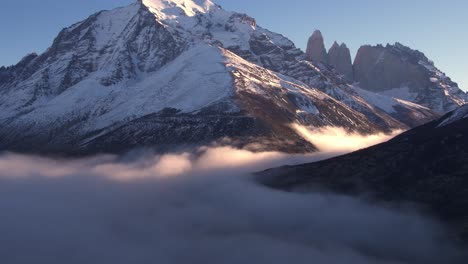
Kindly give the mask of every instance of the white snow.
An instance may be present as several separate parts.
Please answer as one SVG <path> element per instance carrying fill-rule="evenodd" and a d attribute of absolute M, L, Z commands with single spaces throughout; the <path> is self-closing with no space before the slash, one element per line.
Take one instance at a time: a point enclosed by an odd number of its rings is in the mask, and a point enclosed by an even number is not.
<path fill-rule="evenodd" d="M 95 45 L 97 49 L 101 49 L 107 45 L 110 42 L 118 38 L 124 31 L 132 18 L 136 15 L 139 8 L 138 4 L 133 4 L 126 7 L 121 8 L 117 8 L 113 10 L 109 11 L 103 11 L 97 18 L 94 29 L 94 35 L 96 39 Z"/>
<path fill-rule="evenodd" d="M 395 88 L 384 91 L 378 93 L 384 95 L 391 97 L 401 99 L 407 101 L 413 101 L 416 99 L 417 95 L 417 93 L 411 92 L 409 88 L 406 86 L 402 86 L 404 87 Z"/>
<path fill-rule="evenodd" d="M 261 95 L 268 98 L 272 98 L 276 99 L 274 91 L 281 91 L 283 95 L 294 94 L 297 99 L 296 104 L 297 109 L 295 113 L 306 113 L 316 115 L 320 113 L 316 106 L 314 105 L 313 101 L 323 100 L 327 99 L 332 100 L 328 95 L 301 82 L 289 77 L 265 69 L 255 64 L 248 62 L 231 52 L 224 49 L 224 54 L 227 59 L 226 64 L 231 70 L 236 79 L 241 80 L 242 85 L 236 85 L 236 90 L 243 90 L 250 93 Z M 283 98 L 278 98 L 286 103 L 288 102 Z"/>
<path fill-rule="evenodd" d="M 214 13 L 221 10 L 219 7 L 209 0 L 142 0 L 142 2 L 150 11 L 160 23 L 167 26 L 167 29 L 186 38 L 196 36 L 199 42 L 202 38 L 202 33 L 206 31 L 203 25 L 199 25 L 199 20 L 195 18 L 198 14 L 205 14 L 209 12 Z"/>
<path fill-rule="evenodd" d="M 392 92 L 385 95 L 368 91 L 357 87 L 355 87 L 356 92 L 367 102 L 376 107 L 384 111 L 389 114 L 396 113 L 395 106 L 401 106 L 403 105 L 412 108 L 420 109 L 429 110 L 429 109 L 420 105 L 413 103 L 404 100 L 391 97 Z M 400 89 L 405 93 L 405 88 Z M 395 92 L 399 89 L 394 89 Z"/>
<path fill-rule="evenodd" d="M 252 22 L 253 18 L 245 17 L 241 14 L 224 10 L 209 0 L 143 0 L 143 2 L 156 17 L 159 22 L 167 26 L 167 29 L 175 33 L 176 36 L 182 36 L 182 40 L 193 42 L 204 42 L 212 45 L 214 41 L 222 43 L 223 47 L 237 47 L 243 50 L 250 50 L 249 41 L 253 34 L 262 34 L 266 36 L 275 44 L 279 46 L 294 46 L 292 42 L 279 34 L 274 33 L 257 26 Z M 233 30 L 226 30 L 225 26 L 229 23 Z M 207 32 L 212 36 L 207 38 Z M 206 28 L 209 24 L 209 29 Z"/>
<path fill-rule="evenodd" d="M 318 115 L 319 111 L 313 102 L 326 99 L 332 100 L 329 96 L 294 79 L 265 69 L 255 64 L 246 61 L 240 57 L 229 51 L 202 43 L 194 46 L 158 71 L 151 73 L 142 73 L 137 80 L 122 82 L 112 86 L 106 87 L 99 83 L 103 73 L 99 71 L 89 76 L 79 83 L 67 89 L 62 93 L 52 98 L 42 98 L 30 106 L 31 112 L 23 115 L 16 120 L 20 123 L 32 123 L 47 125 L 52 119 L 56 122 L 67 122 L 77 118 L 87 117 L 86 121 L 80 124 L 80 133 L 94 131 L 112 126 L 150 114 L 158 112 L 165 108 L 175 108 L 184 113 L 195 112 L 207 106 L 220 102 L 227 102 L 232 106 L 231 111 L 238 111 L 232 95 L 241 90 L 254 94 L 258 94 L 277 102 L 290 103 L 283 97 L 293 93 L 297 99 L 295 112 Z M 0 113 L 8 113 L 6 118 L 16 115 L 15 105 L 1 104 Z M 238 81 L 244 85 L 235 85 L 233 78 Z M 273 91 L 280 91 L 280 98 Z M 20 94 L 15 90 L 15 97 Z M 28 98 L 25 92 L 24 99 Z"/>
<path fill-rule="evenodd" d="M 232 77 L 223 63 L 224 59 L 219 49 L 205 45 L 200 45 L 192 48 L 181 55 L 175 60 L 156 72 L 141 77 L 142 81 L 131 83 L 122 83 L 109 87 L 100 86 L 97 76 L 93 78 L 88 78 L 41 105 L 36 105 L 34 111 L 21 117 L 20 121 L 45 123 L 64 117 L 70 118 L 88 113 L 90 114 L 89 127 L 84 127 L 85 130 L 94 130 L 106 127 L 113 124 L 157 112 L 165 108 L 175 108 L 185 112 L 192 112 L 214 103 L 228 99 L 232 93 Z"/>
<path fill-rule="evenodd" d="M 198 11 L 203 13 L 209 11 L 212 7 L 216 6 L 212 1 L 208 0 L 142 0 L 142 3 L 148 7 L 153 11 L 161 15 L 169 17 L 174 16 L 184 15 L 189 16 L 194 16 Z"/>

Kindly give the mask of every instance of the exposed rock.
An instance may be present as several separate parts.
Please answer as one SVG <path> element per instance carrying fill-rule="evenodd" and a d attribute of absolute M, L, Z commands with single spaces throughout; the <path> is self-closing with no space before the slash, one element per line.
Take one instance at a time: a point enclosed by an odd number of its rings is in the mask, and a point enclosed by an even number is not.
<path fill-rule="evenodd" d="M 364 89 L 384 94 L 426 106 L 437 112 L 444 113 L 468 102 L 468 96 L 458 88 L 457 84 L 453 82 L 442 72 L 435 67 L 433 63 L 423 53 L 409 48 L 397 42 L 395 45 L 362 46 L 357 53 L 354 63 L 354 75 L 355 81 L 359 82 L 360 87 Z"/>
<path fill-rule="evenodd" d="M 337 72 L 343 75 L 345 80 L 350 83 L 354 82 L 353 72 L 353 68 L 351 56 L 349 48 L 343 43 L 339 46 L 337 42 L 334 42 L 328 53 L 329 64 L 335 68 Z"/>
<path fill-rule="evenodd" d="M 324 39 L 321 32 L 318 30 L 316 30 L 309 39 L 308 41 L 306 53 L 308 59 L 314 62 L 319 62 L 328 63 L 328 57 L 324 42 Z"/>

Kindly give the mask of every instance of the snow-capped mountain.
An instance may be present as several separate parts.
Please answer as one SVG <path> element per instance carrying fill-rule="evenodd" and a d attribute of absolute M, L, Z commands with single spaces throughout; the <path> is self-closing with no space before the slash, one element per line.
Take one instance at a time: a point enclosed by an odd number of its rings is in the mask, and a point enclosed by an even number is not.
<path fill-rule="evenodd" d="M 0 68 L 0 147 L 7 150 L 74 153 L 118 152 L 141 146 L 167 146 L 186 144 L 206 144 L 226 141 L 242 147 L 297 152 L 314 151 L 314 146 L 304 140 L 289 126 L 293 123 L 314 126 L 337 126 L 361 133 L 387 132 L 393 129 L 404 129 L 434 117 L 435 113 L 421 106 L 348 87 L 335 72 L 318 67 L 306 59 L 306 55 L 285 37 L 259 27 L 254 19 L 244 14 L 226 11 L 209 0 L 142 0 L 125 7 L 97 13 L 82 21 L 62 30 L 48 50 L 41 55 L 29 54 L 15 66 Z"/>

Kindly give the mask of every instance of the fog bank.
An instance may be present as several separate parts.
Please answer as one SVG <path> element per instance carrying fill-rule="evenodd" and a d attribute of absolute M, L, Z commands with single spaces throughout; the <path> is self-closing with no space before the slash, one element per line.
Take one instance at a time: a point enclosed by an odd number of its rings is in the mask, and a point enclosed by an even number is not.
<path fill-rule="evenodd" d="M 273 152 L 257 153 L 225 147 L 213 148 L 202 148 L 195 153 L 175 153 L 164 155 L 143 154 L 122 156 L 103 156 L 72 160 L 60 160 L 14 154 L 0 155 L 0 262 L 9 264 L 30 263 L 87 263 L 111 264 L 146 263 L 233 263 L 261 263 L 370 264 L 411 264 L 462 263 L 461 251 L 447 239 L 446 230 L 433 220 L 413 212 L 405 206 L 400 209 L 379 207 L 354 198 L 337 195 L 316 193 L 304 194 L 285 193 L 258 185 L 248 173 L 285 164 L 294 164 L 325 158 L 348 150 L 328 147 L 332 151 L 308 155 L 289 155 Z"/>

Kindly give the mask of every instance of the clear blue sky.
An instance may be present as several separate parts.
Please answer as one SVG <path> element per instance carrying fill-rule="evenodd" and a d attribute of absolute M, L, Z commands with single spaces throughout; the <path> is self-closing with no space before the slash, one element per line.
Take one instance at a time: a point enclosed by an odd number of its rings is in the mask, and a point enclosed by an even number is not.
<path fill-rule="evenodd" d="M 227 9 L 246 13 L 256 18 L 259 25 L 289 37 L 299 47 L 304 49 L 308 38 L 314 29 L 320 29 L 324 35 L 328 48 L 334 40 L 347 43 L 354 54 L 360 45 L 365 44 L 392 43 L 397 41 L 422 51 L 465 90 L 468 90 L 468 0 L 391 0 L 326 0 L 217 0 L 216 2 Z M 10 65 L 15 63 L 26 54 L 33 51 L 42 52 L 50 45 L 60 29 L 79 21 L 97 11 L 131 3 L 133 0 L 82 0 L 78 1 L 56 0 L 24 0 L 20 1 L 3 1 L 0 11 L 0 32 L 1 38 L 0 65 Z"/>

